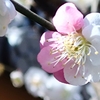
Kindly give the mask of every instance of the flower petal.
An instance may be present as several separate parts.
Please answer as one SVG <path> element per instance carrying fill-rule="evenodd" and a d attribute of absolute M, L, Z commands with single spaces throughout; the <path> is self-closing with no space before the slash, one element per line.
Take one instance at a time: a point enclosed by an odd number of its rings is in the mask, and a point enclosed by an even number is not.
<path fill-rule="evenodd" d="M 55 66 L 54 64 L 56 63 L 52 63 L 55 61 L 55 57 L 59 55 L 60 53 L 59 52 L 55 54 L 51 54 L 51 51 L 52 47 L 48 46 L 46 47 L 44 47 L 40 52 L 37 57 L 38 61 L 44 70 L 50 73 L 52 73 L 60 70 L 63 69 L 63 66 L 61 62 L 58 62 Z"/>
<path fill-rule="evenodd" d="M 83 36 L 91 43 L 91 42 L 94 38 L 98 38 L 100 41 L 100 27 L 99 26 L 89 25 L 83 29 L 82 32 Z"/>
<path fill-rule="evenodd" d="M 85 28 L 87 26 L 92 24 L 93 25 L 100 25 L 100 13 L 91 13 L 87 15 L 86 15 L 84 19 L 84 24 L 83 28 Z"/>
<path fill-rule="evenodd" d="M 85 70 L 86 68 L 86 72 L 89 76 L 88 77 L 88 81 L 93 82 L 99 82 L 100 80 L 100 66 L 94 66 L 89 59 L 87 59 L 86 66 Z"/>
<path fill-rule="evenodd" d="M 72 66 L 72 63 L 68 63 L 64 69 L 64 76 L 65 80 L 71 84 L 72 85 L 83 85 L 87 83 L 88 83 L 88 79 L 87 81 L 86 79 L 82 77 L 82 73 L 78 72 L 77 76 L 75 77 L 74 77 L 77 71 L 78 66 L 77 65 L 73 66 L 75 67 L 71 69 L 70 67 Z M 83 67 L 80 67 L 80 70 L 83 70 L 81 68 Z"/>
<path fill-rule="evenodd" d="M 54 73 L 53 72 L 54 77 L 59 81 L 64 83 L 69 84 L 66 80 L 65 81 L 64 74 L 63 69 L 58 71 Z"/>
<path fill-rule="evenodd" d="M 49 42 L 51 41 L 48 42 L 48 39 L 52 38 L 56 38 L 61 36 L 58 32 L 50 31 L 46 31 L 48 32 L 44 32 L 42 36 L 41 35 L 40 44 L 41 50 L 44 46 L 45 47 L 53 43 L 55 42 L 53 41 Z"/>
<path fill-rule="evenodd" d="M 76 30 L 79 30 L 83 25 L 83 16 L 81 12 L 79 11 L 78 10 L 75 6 L 74 4 L 70 3 L 66 3 L 62 5 L 57 11 L 54 17 L 53 18 L 53 23 L 58 32 L 62 32 L 60 33 L 65 34 L 72 32 Z"/>
<path fill-rule="evenodd" d="M 4 16 L 1 16 L 0 14 L 0 36 L 4 36 L 6 32 L 8 27 L 9 19 L 7 12 Z"/>
<path fill-rule="evenodd" d="M 82 33 L 85 38 L 91 43 L 92 47 L 90 47 L 91 51 L 90 58 L 93 65 L 100 65 L 100 60 L 99 62 L 100 54 L 100 49 L 99 45 L 100 41 L 100 28 L 97 24 L 97 26 L 89 25 L 83 29 Z M 94 53 L 99 52 L 96 54 Z M 95 48 L 95 49 L 94 50 L 94 48 Z"/>
<path fill-rule="evenodd" d="M 14 19 L 17 13 L 14 6 L 10 0 L 5 0 L 6 6 L 7 6 L 7 10 L 9 14 L 10 22 Z"/>
<path fill-rule="evenodd" d="M 97 38 L 94 38 L 91 42 L 91 44 L 95 47 L 96 51 L 95 52 L 94 48 L 91 48 L 91 52 L 90 57 L 92 64 L 96 66 L 100 65 L 100 45 L 99 47 L 100 41 L 100 37 L 98 40 L 98 36 Z M 94 53 L 97 51 L 97 54 Z"/>
<path fill-rule="evenodd" d="M 93 67 L 90 67 L 94 69 L 91 70 L 91 78 L 90 82 L 100 82 L 100 66 L 93 66 Z M 94 67 L 96 67 L 95 69 Z"/>
<path fill-rule="evenodd" d="M 16 17 L 14 16 L 13 15 L 12 9 L 16 14 L 16 11 L 13 5 L 10 0 L 0 0 L 0 36 L 4 36 L 7 30 L 8 24 L 11 22 L 12 18 Z M 1 7 L 2 7 L 2 8 L 1 9 Z"/>
<path fill-rule="evenodd" d="M 4 0 L 0 0 L 0 15 L 4 16 L 7 10 L 5 3 L 5 1 Z"/>

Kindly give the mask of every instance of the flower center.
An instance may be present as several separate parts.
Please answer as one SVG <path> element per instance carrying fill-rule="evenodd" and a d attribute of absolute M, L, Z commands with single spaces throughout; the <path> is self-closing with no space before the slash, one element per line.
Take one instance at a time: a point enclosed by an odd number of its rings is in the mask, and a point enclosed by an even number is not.
<path fill-rule="evenodd" d="M 74 61 L 74 63 L 71 67 L 71 69 L 75 67 L 75 65 L 79 65 L 78 66 L 75 76 L 76 77 L 78 73 L 81 66 L 82 66 L 84 71 L 83 74 L 84 77 L 85 71 L 84 67 L 85 69 L 86 57 L 89 56 L 91 53 L 91 48 L 95 49 L 94 50 L 94 53 L 97 54 L 98 54 L 98 52 L 94 46 L 88 41 L 87 41 L 81 33 L 73 32 L 75 33 L 72 33 L 67 35 L 63 35 L 55 39 L 48 39 L 49 43 L 51 41 L 55 41 L 55 46 L 51 49 L 50 53 L 53 54 L 59 53 L 59 55 L 55 57 L 53 61 L 48 64 L 53 63 L 55 67 L 56 65 L 57 64 L 61 61 L 65 60 L 63 64 L 64 65 L 65 65 L 72 60 Z"/>
<path fill-rule="evenodd" d="M 90 55 L 91 51 L 90 47 L 91 49 L 91 46 L 94 50 L 96 55 L 97 53 L 98 55 L 98 52 L 94 46 L 88 41 L 86 40 L 82 34 L 76 32 L 71 34 L 70 34 L 66 36 L 65 37 L 63 44 L 64 42 L 64 52 L 68 53 L 67 54 L 67 59 L 68 57 L 69 61 L 72 60 L 74 60 L 74 64 L 70 67 L 73 68 L 77 63 L 78 67 L 74 77 L 76 77 L 78 73 L 81 66 L 83 67 L 83 73 L 82 77 L 84 77 L 85 73 L 85 67 L 86 57 Z M 63 64 L 65 65 L 69 62 L 67 61 Z"/>
<path fill-rule="evenodd" d="M 81 34 L 75 33 L 74 34 L 70 34 L 66 36 L 65 35 L 64 44 L 64 52 L 67 52 L 67 58 L 70 59 L 71 58 L 75 60 L 75 64 L 79 64 L 77 65 L 83 64 L 81 65 L 85 64 L 87 54 L 88 55 L 90 55 L 91 49 L 90 51 L 90 46 L 92 46 L 91 43 L 86 40 Z"/>

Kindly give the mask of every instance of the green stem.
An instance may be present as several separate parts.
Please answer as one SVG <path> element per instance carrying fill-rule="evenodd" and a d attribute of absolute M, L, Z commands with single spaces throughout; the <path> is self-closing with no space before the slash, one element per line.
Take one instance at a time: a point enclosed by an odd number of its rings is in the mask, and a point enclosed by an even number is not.
<path fill-rule="evenodd" d="M 49 30 L 53 31 L 57 31 L 56 30 L 52 23 L 46 20 L 35 13 L 24 7 L 18 3 L 13 0 L 11 0 L 11 1 L 14 5 L 17 11 L 24 15 L 32 20 L 36 22 L 42 26 L 43 26 Z"/>

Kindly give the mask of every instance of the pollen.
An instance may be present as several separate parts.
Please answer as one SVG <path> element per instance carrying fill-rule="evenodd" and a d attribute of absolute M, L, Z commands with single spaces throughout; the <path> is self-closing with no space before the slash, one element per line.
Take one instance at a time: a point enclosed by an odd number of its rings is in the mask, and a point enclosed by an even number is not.
<path fill-rule="evenodd" d="M 95 54 L 97 55 L 98 53 L 96 50 Z"/>
<path fill-rule="evenodd" d="M 7 28 L 5 27 L 7 26 L 3 26 L 3 29 Z"/>

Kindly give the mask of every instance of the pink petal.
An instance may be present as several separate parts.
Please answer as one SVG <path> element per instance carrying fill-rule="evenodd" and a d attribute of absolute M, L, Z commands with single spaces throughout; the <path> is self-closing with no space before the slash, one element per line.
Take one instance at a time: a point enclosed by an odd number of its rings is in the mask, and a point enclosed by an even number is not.
<path fill-rule="evenodd" d="M 61 53 L 51 54 L 51 49 L 53 48 L 49 46 L 45 47 L 40 51 L 40 53 L 38 54 L 37 59 L 38 59 L 38 61 L 44 70 L 50 73 L 53 73 L 60 70 L 63 69 L 63 65 L 62 65 L 62 62 L 59 62 L 54 66 L 54 63 L 51 63 L 52 62 L 54 61 L 56 56 L 58 56 Z M 50 63 L 51 63 L 51 64 Z"/>
<path fill-rule="evenodd" d="M 61 36 L 58 32 L 51 31 L 47 31 L 46 33 L 45 31 L 41 37 L 40 42 L 40 46 L 41 50 L 42 48 L 47 46 L 53 43 L 54 43 L 54 41 L 50 42 L 47 42 L 47 40 L 51 38 L 55 38 Z"/>
<path fill-rule="evenodd" d="M 61 34 L 66 34 L 72 32 L 76 30 L 79 30 L 83 25 L 83 14 L 79 11 L 78 10 L 75 6 L 74 4 L 70 3 L 66 3 L 62 5 L 57 11 L 53 19 L 53 23 L 57 30 L 57 31 L 63 33 Z"/>
<path fill-rule="evenodd" d="M 69 84 L 66 80 L 65 81 L 64 74 L 63 69 L 58 71 L 54 73 L 53 72 L 54 77 L 59 81 L 64 83 Z"/>

